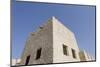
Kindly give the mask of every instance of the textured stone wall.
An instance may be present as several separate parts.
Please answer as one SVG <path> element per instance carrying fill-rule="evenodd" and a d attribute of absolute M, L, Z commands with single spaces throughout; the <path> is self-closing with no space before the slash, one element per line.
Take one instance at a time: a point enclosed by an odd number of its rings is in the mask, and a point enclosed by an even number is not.
<path fill-rule="evenodd" d="M 53 63 L 69 62 L 80 61 L 79 54 L 79 49 L 74 35 L 73 32 L 72 32 L 66 27 L 58 20 L 54 17 L 53 18 Z M 68 56 L 64 55 L 63 50 L 63 44 L 67 46 L 68 48 L 68 55 L 66 55 Z M 73 58 L 72 54 L 72 50 L 70 49 L 74 49 L 75 50 L 76 58 Z"/>
<path fill-rule="evenodd" d="M 52 63 L 53 61 L 53 37 L 51 36 L 53 36 L 52 32 L 53 34 L 52 29 L 52 22 L 50 21 L 48 21 L 48 23 L 43 25 L 43 27 L 41 27 L 35 32 L 30 34 L 30 35 L 26 43 L 26 45 L 21 58 L 22 60 L 21 61 L 21 65 L 24 65 L 26 61 L 26 58 L 29 54 L 30 56 L 29 64 L 41 64 Z M 37 49 L 41 48 L 41 55 L 39 59 L 36 59 L 37 50 L 39 50 Z"/>
<path fill-rule="evenodd" d="M 21 59 L 21 63 L 19 64 L 24 65 L 25 65 L 26 60 L 27 56 L 31 55 L 30 56 L 29 64 L 41 64 L 54 63 L 69 62 L 80 61 L 79 54 L 79 49 L 74 35 L 73 32 L 72 32 L 66 27 L 62 24 L 54 17 L 52 17 L 52 18 L 48 20 L 46 24 L 45 24 L 41 27 L 35 32 L 32 32 L 29 37 L 27 41 L 26 42 L 25 48 L 22 55 Z M 63 54 L 63 44 L 67 46 L 68 46 L 68 54 L 67 56 Z M 36 59 L 37 50 L 40 49 L 41 47 L 41 55 L 39 59 Z M 75 51 L 76 58 L 73 58 L 71 49 L 74 49 Z"/>

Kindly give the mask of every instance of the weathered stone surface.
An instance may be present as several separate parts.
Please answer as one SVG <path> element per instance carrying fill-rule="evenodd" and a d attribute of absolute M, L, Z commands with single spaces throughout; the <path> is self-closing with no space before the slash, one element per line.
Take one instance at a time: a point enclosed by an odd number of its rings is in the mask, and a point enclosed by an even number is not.
<path fill-rule="evenodd" d="M 26 44 L 22 54 L 21 59 L 20 65 L 25 65 L 27 57 L 30 56 L 30 58 L 28 64 L 28 65 L 33 64 L 40 64 L 55 63 L 70 62 L 80 61 L 84 59 L 80 59 L 80 51 L 77 44 L 75 37 L 73 32 L 71 31 L 66 27 L 62 24 L 61 23 L 61 22 L 54 17 L 52 17 L 52 18 L 48 20 L 48 22 L 39 28 L 36 32 L 32 32 L 29 37 L 27 41 L 26 40 Z M 64 50 L 63 45 L 67 46 L 68 48 L 66 49 L 68 53 L 68 55 L 64 55 L 63 50 L 63 48 Z M 40 54 L 41 53 L 39 58 L 37 59 L 36 60 L 37 56 L 37 53 L 40 48 L 41 48 Z M 72 48 L 75 51 L 74 54 L 76 58 L 73 57 Z"/>

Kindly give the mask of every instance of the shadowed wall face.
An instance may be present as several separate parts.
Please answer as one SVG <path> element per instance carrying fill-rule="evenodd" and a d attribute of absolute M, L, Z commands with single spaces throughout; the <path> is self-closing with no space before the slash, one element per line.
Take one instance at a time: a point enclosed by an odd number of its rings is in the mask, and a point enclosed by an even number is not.
<path fill-rule="evenodd" d="M 26 45 L 21 58 L 22 59 L 20 65 L 24 65 L 26 62 L 24 61 L 28 61 L 27 62 L 28 65 L 33 64 L 42 64 L 53 63 L 53 36 L 52 32 L 53 34 L 52 29 L 52 22 L 50 21 L 48 21 L 47 24 L 45 24 L 39 28 L 36 32 L 32 32 L 29 37 L 27 41 L 26 40 Z M 30 60 L 28 57 L 29 60 L 26 59 L 28 55 L 30 55 Z"/>

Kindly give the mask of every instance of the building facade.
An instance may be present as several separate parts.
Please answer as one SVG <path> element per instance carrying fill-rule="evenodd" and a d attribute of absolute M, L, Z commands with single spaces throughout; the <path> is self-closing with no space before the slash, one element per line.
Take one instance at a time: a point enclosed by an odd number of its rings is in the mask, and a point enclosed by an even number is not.
<path fill-rule="evenodd" d="M 86 61 L 86 57 L 85 53 L 80 51 L 77 44 L 74 33 L 62 24 L 59 20 L 54 17 L 51 18 L 35 32 L 32 32 L 29 36 L 26 42 L 26 43 L 23 53 L 22 53 L 20 65 L 24 65 L 37 64 L 41 64 L 56 63 L 71 62 L 75 62 Z"/>

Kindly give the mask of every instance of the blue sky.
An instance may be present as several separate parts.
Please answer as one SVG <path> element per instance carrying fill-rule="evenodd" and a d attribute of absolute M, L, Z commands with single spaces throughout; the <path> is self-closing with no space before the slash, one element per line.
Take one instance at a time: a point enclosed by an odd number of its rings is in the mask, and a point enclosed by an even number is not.
<path fill-rule="evenodd" d="M 95 7 L 93 6 L 85 6 L 73 5 L 69 5 L 53 4 L 40 3 L 28 2 L 17 2 L 13 1 L 11 6 L 12 6 L 11 12 L 12 30 L 12 57 L 15 58 L 20 58 L 20 57 L 25 45 L 25 43 L 30 33 L 30 32 L 34 32 L 38 27 L 44 23 L 50 18 L 53 16 L 54 16 L 60 21 L 67 27 L 72 31 L 74 32 L 79 48 L 82 49 L 87 50 L 85 51 L 91 54 L 91 55 L 95 57 Z"/>

